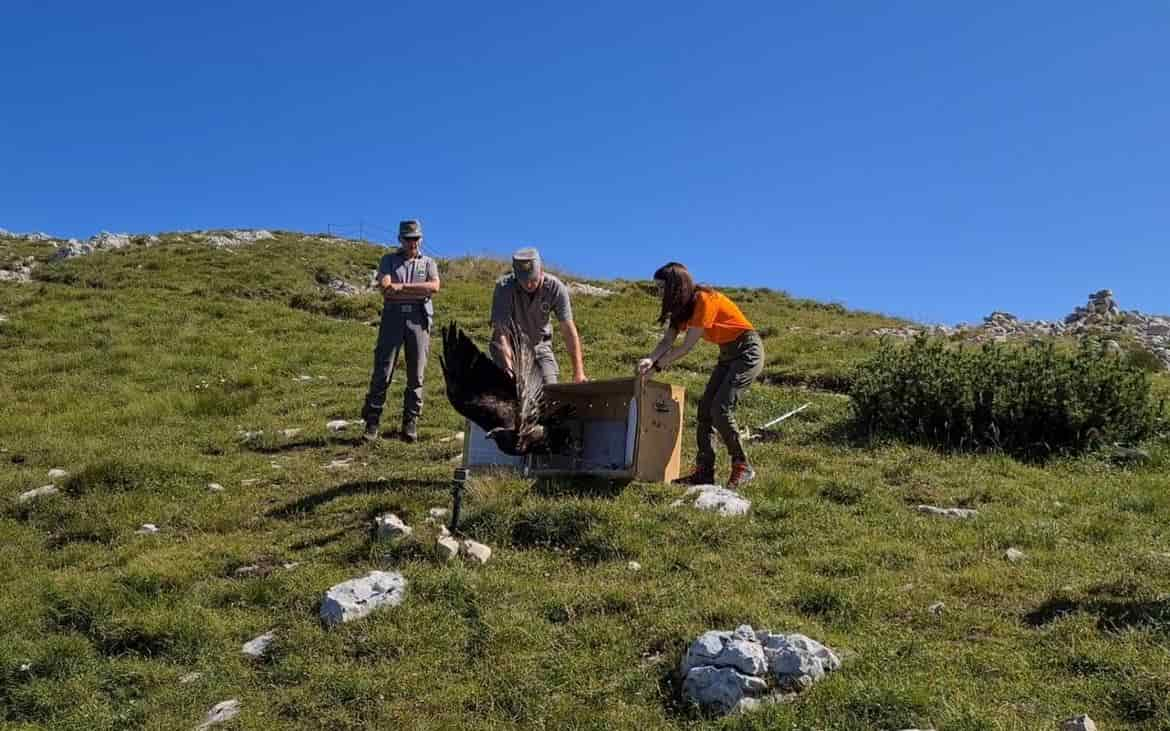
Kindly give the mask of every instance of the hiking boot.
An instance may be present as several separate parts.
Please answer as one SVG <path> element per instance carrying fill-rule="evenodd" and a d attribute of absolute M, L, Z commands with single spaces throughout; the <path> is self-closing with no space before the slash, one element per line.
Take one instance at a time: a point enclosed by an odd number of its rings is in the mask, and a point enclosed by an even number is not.
<path fill-rule="evenodd" d="M 414 443 L 418 441 L 417 419 L 413 418 L 408 418 L 403 421 L 401 433 L 401 438 L 404 443 Z"/>
<path fill-rule="evenodd" d="M 715 477 L 713 467 L 707 467 L 695 466 L 689 474 L 675 479 L 671 484 L 686 485 L 699 485 L 714 484 Z"/>
<path fill-rule="evenodd" d="M 727 488 L 734 489 L 742 486 L 755 478 L 755 470 L 746 462 L 732 463 L 731 474 L 726 485 Z"/>
<path fill-rule="evenodd" d="M 367 422 L 362 437 L 367 442 L 375 442 L 380 439 L 379 424 L 372 422 Z"/>

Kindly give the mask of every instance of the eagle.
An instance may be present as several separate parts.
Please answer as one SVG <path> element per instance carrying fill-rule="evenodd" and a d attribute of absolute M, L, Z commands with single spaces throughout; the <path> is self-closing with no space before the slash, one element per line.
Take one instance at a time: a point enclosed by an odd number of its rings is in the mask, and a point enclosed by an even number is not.
<path fill-rule="evenodd" d="M 442 329 L 443 350 L 440 360 L 449 401 L 457 412 L 479 426 L 501 451 L 512 456 L 559 453 L 570 445 L 570 431 L 562 424 L 572 413 L 571 404 L 546 400 L 543 381 L 534 362 L 534 355 L 526 334 L 513 322 L 505 330 L 513 355 L 513 376 L 483 354 L 467 334 L 453 321 Z"/>

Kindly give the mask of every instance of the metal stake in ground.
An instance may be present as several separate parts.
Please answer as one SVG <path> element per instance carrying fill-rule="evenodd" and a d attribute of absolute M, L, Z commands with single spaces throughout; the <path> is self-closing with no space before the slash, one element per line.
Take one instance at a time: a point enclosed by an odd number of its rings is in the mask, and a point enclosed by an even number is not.
<path fill-rule="evenodd" d="M 455 468 L 452 486 L 453 505 L 450 524 L 448 529 L 453 535 L 457 530 L 461 508 L 462 500 L 466 487 L 466 483 L 469 476 L 469 470 L 466 468 Z"/>

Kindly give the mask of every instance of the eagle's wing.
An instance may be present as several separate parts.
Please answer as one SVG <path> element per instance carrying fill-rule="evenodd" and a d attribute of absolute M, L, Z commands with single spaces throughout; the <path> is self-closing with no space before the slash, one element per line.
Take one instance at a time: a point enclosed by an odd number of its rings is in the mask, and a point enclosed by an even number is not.
<path fill-rule="evenodd" d="M 515 376 L 515 395 L 517 406 L 514 415 L 516 434 L 530 433 L 541 423 L 545 405 L 543 388 L 544 383 L 539 369 L 536 365 L 534 352 L 529 343 L 527 336 L 513 320 L 509 325 L 505 334 L 509 338 L 513 357 L 513 369 Z"/>
<path fill-rule="evenodd" d="M 442 329 L 443 352 L 439 360 L 443 371 L 448 399 L 456 411 L 476 424 L 486 431 L 499 428 L 513 429 L 516 419 L 516 386 L 512 378 L 482 353 L 470 338 L 453 322 Z"/>

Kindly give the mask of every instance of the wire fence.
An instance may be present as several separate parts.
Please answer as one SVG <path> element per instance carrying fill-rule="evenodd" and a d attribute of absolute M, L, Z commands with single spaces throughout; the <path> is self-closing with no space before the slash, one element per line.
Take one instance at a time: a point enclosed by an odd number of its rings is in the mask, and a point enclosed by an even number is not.
<path fill-rule="evenodd" d="M 397 227 L 389 227 L 360 219 L 357 223 L 341 224 L 327 224 L 327 235 L 379 245 L 385 247 L 396 247 L 398 243 Z M 448 254 L 433 245 L 424 237 L 423 251 L 429 255 L 437 257 L 450 258 Z"/>

